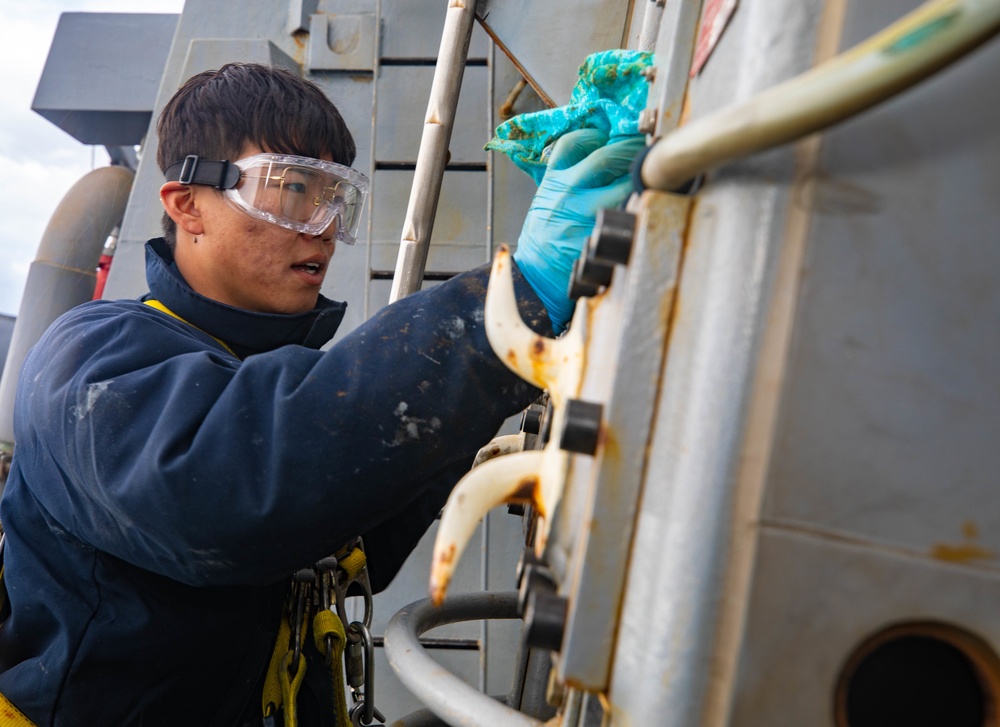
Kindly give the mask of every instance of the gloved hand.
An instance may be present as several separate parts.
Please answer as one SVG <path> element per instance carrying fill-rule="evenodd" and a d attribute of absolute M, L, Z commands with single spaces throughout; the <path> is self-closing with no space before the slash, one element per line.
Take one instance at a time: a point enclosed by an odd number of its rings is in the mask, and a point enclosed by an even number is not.
<path fill-rule="evenodd" d="M 629 169 L 631 162 L 644 146 L 644 135 L 623 137 L 609 144 L 606 132 L 588 128 L 567 133 L 556 142 L 541 183 L 532 201 L 513 258 L 546 307 L 556 333 L 562 333 L 571 318 L 576 303 L 567 296 L 573 263 L 579 257 L 593 228 L 598 209 L 618 207 L 632 190 Z"/>

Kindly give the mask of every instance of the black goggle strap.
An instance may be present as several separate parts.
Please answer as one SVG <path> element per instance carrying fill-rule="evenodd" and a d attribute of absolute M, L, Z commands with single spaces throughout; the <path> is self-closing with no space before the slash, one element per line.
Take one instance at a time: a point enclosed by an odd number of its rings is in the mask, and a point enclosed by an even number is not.
<path fill-rule="evenodd" d="M 185 185 L 195 184 L 210 186 L 223 190 L 235 188 L 239 182 L 241 175 L 241 169 L 235 164 L 228 161 L 212 161 L 200 159 L 198 155 L 188 155 L 183 161 L 175 163 L 165 170 L 164 174 L 166 181 L 177 181 Z"/>

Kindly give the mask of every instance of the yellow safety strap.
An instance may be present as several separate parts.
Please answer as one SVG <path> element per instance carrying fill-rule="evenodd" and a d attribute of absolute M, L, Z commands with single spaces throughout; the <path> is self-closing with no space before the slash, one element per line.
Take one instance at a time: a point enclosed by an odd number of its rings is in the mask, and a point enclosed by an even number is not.
<path fill-rule="evenodd" d="M 170 316 L 208 335 L 219 344 L 228 352 L 235 357 L 239 358 L 231 348 L 225 342 L 218 338 L 209 334 L 175 313 L 158 300 L 152 299 L 144 301 L 145 304 Z"/>
<path fill-rule="evenodd" d="M 262 693 L 262 714 L 268 718 L 284 706 L 284 727 L 297 727 L 296 698 L 306 667 L 305 657 L 300 654 L 299 667 L 290 679 L 290 666 L 295 653 L 288 647 L 291 637 L 291 627 L 289 622 L 290 604 L 286 603 L 266 675 Z M 350 725 L 350 721 L 344 689 L 343 655 L 347 641 L 345 626 L 337 613 L 329 609 L 319 609 L 314 617 L 312 624 L 314 642 L 320 654 L 327 655 L 327 636 L 332 637 L 332 655 L 329 661 L 334 695 L 334 708 L 338 725 Z M 348 574 L 349 580 L 354 579 L 367 563 L 363 549 L 354 548 L 352 552 L 338 561 L 338 565 Z"/>
<path fill-rule="evenodd" d="M 265 717 L 273 715 L 281 707 L 283 700 L 281 681 L 279 675 L 282 665 L 283 658 L 288 651 L 287 647 L 291 634 L 291 630 L 287 615 L 287 607 L 279 625 L 279 631 L 266 676 L 262 696 L 262 710 Z"/>
<path fill-rule="evenodd" d="M 36 727 L 36 725 L 29 719 L 12 703 L 7 699 L 4 695 L 0 694 L 0 727 Z"/>
<path fill-rule="evenodd" d="M 344 686 L 343 661 L 343 654 L 347 640 L 345 627 L 337 614 L 328 609 L 321 609 L 316 614 L 313 621 L 313 631 L 315 646 L 326 657 L 327 636 L 332 636 L 332 656 L 330 669 L 332 680 L 334 699 L 334 707 L 337 725 L 347 725 L 351 723 L 347 708 Z"/>
<path fill-rule="evenodd" d="M 297 727 L 297 695 L 306 671 L 306 661 L 304 656 L 300 651 L 297 669 L 293 677 L 290 672 L 294 655 L 293 650 L 288 650 L 283 657 L 280 672 L 281 690 L 284 703 L 284 727 Z"/>
<path fill-rule="evenodd" d="M 348 580 L 354 580 L 366 564 L 366 557 L 364 551 L 359 548 L 355 548 L 352 552 L 342 559 L 338 559 L 338 565 L 348 574 Z"/>

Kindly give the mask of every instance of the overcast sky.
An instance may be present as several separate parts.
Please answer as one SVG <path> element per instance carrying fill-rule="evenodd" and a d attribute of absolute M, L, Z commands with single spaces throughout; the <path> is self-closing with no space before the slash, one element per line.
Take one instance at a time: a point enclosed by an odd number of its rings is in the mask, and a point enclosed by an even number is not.
<path fill-rule="evenodd" d="M 0 97 L 0 252 L 0 314 L 17 315 L 27 273 L 49 219 L 62 197 L 75 182 L 94 167 L 105 166 L 110 162 L 104 148 L 84 145 L 33 111 L 31 105 L 60 15 L 64 12 L 136 12 L 181 13 L 185 0 L 0 0 L 0 67 L 5 68 L 3 93 Z"/>

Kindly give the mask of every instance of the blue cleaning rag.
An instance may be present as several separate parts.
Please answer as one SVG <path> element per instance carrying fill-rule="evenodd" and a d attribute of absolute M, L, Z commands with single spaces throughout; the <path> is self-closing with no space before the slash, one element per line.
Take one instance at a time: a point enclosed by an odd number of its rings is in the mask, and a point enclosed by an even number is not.
<path fill-rule="evenodd" d="M 646 105 L 649 84 L 640 71 L 652 65 L 653 56 L 651 52 L 616 49 L 591 54 L 580 67 L 578 83 L 574 86 L 569 105 L 514 117 L 497 127 L 495 136 L 484 148 L 504 153 L 539 184 L 546 169 L 545 151 L 560 137 L 570 131 L 583 128 L 596 128 L 607 132 L 611 138 L 638 134 L 638 117 Z"/>

